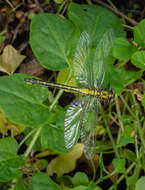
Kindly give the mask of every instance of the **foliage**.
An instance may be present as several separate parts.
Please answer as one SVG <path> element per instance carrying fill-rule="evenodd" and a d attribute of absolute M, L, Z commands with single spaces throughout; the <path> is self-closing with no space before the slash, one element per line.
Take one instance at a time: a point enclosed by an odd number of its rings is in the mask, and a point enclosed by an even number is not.
<path fill-rule="evenodd" d="M 145 92 L 143 95 L 138 91 L 129 89 L 127 85 L 131 85 L 138 80 L 143 80 L 143 73 L 145 70 L 145 41 L 144 37 L 145 33 L 145 20 L 142 20 L 133 30 L 134 41 L 129 41 L 126 37 L 126 33 L 123 29 L 120 19 L 111 12 L 99 6 L 91 5 L 79 5 L 75 3 L 70 3 L 67 9 L 68 13 L 66 18 L 54 14 L 42 13 L 32 17 L 30 29 L 30 45 L 36 57 L 42 66 L 51 71 L 59 71 L 57 79 L 58 83 L 68 84 L 73 86 L 78 84 L 72 74 L 72 65 L 74 58 L 75 50 L 81 33 L 85 31 L 89 33 L 94 47 L 97 48 L 105 33 L 109 30 L 114 31 L 114 35 L 112 51 L 106 60 L 107 72 L 105 79 L 105 84 L 110 83 L 110 87 L 116 92 L 115 103 L 110 103 L 109 108 L 105 110 L 101 107 L 98 116 L 100 129 L 104 132 L 100 141 L 97 141 L 97 149 L 100 154 L 98 161 L 96 156 L 93 163 L 90 167 L 93 174 L 93 181 L 84 173 L 75 171 L 73 177 L 66 173 L 72 172 L 75 168 L 76 162 L 82 155 L 82 144 L 77 144 L 73 150 L 68 151 L 65 145 L 64 138 L 64 121 L 66 110 L 67 109 L 59 105 L 58 101 L 62 94 L 62 90 L 59 91 L 56 96 L 53 93 L 52 102 L 47 101 L 49 92 L 47 87 L 36 85 L 30 85 L 25 82 L 23 78 L 31 78 L 32 76 L 21 74 L 0 77 L 0 108 L 1 112 L 0 121 L 0 130 L 3 130 L 7 120 L 15 126 L 20 126 L 17 135 L 24 131 L 25 137 L 19 145 L 14 137 L 7 137 L 0 140 L 0 188 L 5 189 L 8 182 L 10 185 L 10 189 L 23 190 L 28 189 L 43 190 L 52 189 L 57 190 L 62 189 L 83 190 L 101 190 L 101 182 L 110 179 L 113 184 L 109 189 L 113 189 L 122 179 L 126 180 L 127 189 L 145 189 L 145 183 L 144 176 L 140 178 L 140 172 L 145 173 L 144 151 L 145 147 L 145 123 L 144 119 L 145 101 Z M 103 155 L 113 153 L 114 157 L 111 164 L 111 172 L 104 167 Z M 118 127 L 117 137 L 114 138 L 109 127 L 111 122 Z M 25 141 L 27 148 L 23 155 L 19 155 L 18 152 Z M 98 168 L 100 164 L 100 171 L 99 178 L 95 178 L 96 170 L 99 174 Z M 53 174 L 57 174 L 56 180 L 52 180 L 48 175 L 52 176 Z M 119 173 L 118 181 L 112 178 Z M 48 163 L 48 156 L 52 156 L 52 160 Z M 128 63 L 131 63 L 132 71 L 128 67 Z M 30 158 L 29 154 L 32 152 L 36 152 Z M 32 175 L 32 181 L 26 182 Z M 21 61 L 25 58 L 19 55 Z M 6 72 L 11 73 L 17 68 L 19 62 L 12 72 Z M 106 47 L 104 42 L 101 48 Z M 13 131 L 12 124 L 9 130 Z M 133 149 L 128 148 L 132 145 Z M 7 131 L 2 134 L 7 134 Z M 104 125 L 105 130 L 102 129 Z"/>

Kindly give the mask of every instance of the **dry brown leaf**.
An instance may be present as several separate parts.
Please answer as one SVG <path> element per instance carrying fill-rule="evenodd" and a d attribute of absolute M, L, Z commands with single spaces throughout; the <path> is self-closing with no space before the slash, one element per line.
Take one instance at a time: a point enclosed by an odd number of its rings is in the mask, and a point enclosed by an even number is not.
<path fill-rule="evenodd" d="M 14 72 L 21 63 L 25 58 L 27 56 L 20 55 L 18 51 L 13 48 L 12 45 L 7 45 L 4 50 L 2 55 L 0 57 L 0 71 L 10 74 L 13 74 Z"/>

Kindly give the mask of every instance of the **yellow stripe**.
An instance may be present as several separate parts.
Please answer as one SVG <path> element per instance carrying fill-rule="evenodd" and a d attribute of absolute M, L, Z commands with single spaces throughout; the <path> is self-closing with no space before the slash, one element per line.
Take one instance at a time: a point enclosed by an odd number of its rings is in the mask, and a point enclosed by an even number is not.
<path fill-rule="evenodd" d="M 98 96 L 96 95 L 100 96 L 101 94 L 102 93 L 95 90 L 85 89 L 79 89 L 79 92 L 87 95 L 92 95 L 96 96 L 94 95 Z"/>

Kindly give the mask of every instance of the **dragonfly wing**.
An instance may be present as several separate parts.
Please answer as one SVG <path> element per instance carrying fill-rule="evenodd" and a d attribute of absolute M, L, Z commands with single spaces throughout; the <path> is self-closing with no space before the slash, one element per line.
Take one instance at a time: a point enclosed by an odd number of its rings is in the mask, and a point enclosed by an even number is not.
<path fill-rule="evenodd" d="M 64 133 L 64 137 L 65 145 L 67 149 L 71 149 L 76 143 L 77 142 L 80 135 L 80 125 L 81 121 L 80 119 L 82 112 L 82 105 L 79 99 L 75 99 L 70 105 L 67 110 L 66 112 L 64 126 L 65 126 Z"/>
<path fill-rule="evenodd" d="M 105 33 L 102 38 L 99 42 L 94 53 L 93 60 L 92 68 L 93 76 L 94 86 L 96 89 L 101 87 L 104 81 L 104 79 L 105 77 L 108 58 L 110 55 L 113 44 L 113 40 L 115 35 L 113 31 L 111 29 L 106 32 Z"/>
<path fill-rule="evenodd" d="M 109 29 L 110 30 L 106 31 L 102 38 L 99 42 L 97 46 L 98 47 L 93 47 L 93 39 L 91 39 L 91 37 L 86 31 L 82 32 L 82 33 L 77 45 L 73 63 L 73 68 L 74 76 L 78 85 L 83 87 L 96 88 L 96 89 L 101 87 L 104 81 L 106 69 L 107 60 L 113 45 L 113 42 L 114 34 L 113 30 Z"/>
<path fill-rule="evenodd" d="M 73 64 L 73 70 L 74 76 L 78 85 L 81 86 L 86 87 L 84 86 L 88 87 L 88 67 L 87 69 L 88 56 L 90 52 L 90 36 L 85 30 L 81 35 L 77 45 L 75 54 Z"/>
<path fill-rule="evenodd" d="M 96 152 L 96 128 L 97 120 L 98 106 L 98 102 L 96 98 L 90 97 L 89 96 L 89 101 L 87 102 L 87 106 L 85 106 L 85 110 L 82 111 L 86 112 L 83 114 L 83 120 L 81 128 L 81 139 L 84 146 L 84 153 L 87 159 L 91 160 Z"/>

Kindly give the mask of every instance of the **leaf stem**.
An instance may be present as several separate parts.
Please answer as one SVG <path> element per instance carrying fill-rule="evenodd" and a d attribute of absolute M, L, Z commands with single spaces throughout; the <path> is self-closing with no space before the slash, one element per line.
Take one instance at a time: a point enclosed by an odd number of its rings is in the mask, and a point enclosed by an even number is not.
<path fill-rule="evenodd" d="M 98 179 L 95 184 L 96 185 L 103 181 L 104 180 L 105 180 L 116 174 L 116 173 L 115 169 L 113 172 L 103 177 Z"/>
<path fill-rule="evenodd" d="M 115 186 L 121 182 L 132 169 L 136 164 L 135 162 L 130 165 L 130 166 L 123 175 L 119 176 L 121 177 L 116 181 L 117 182 L 113 184 L 109 189 L 109 190 L 113 190 L 114 189 L 114 185 Z"/>
<path fill-rule="evenodd" d="M 109 137 L 111 142 L 116 155 L 118 158 L 120 157 L 116 147 L 116 145 L 111 132 L 107 122 L 107 120 L 105 116 L 103 111 L 102 110 L 103 118 L 107 131 Z M 111 110 L 110 109 L 110 111 L 111 111 Z"/>
<path fill-rule="evenodd" d="M 121 119 L 121 114 L 119 106 L 118 97 L 116 94 L 115 99 L 116 105 L 116 109 L 118 116 L 118 118 L 121 130 L 122 130 L 123 133 L 124 131 L 123 123 Z"/>
<path fill-rule="evenodd" d="M 26 151 L 24 155 L 25 160 L 26 159 L 31 151 L 36 141 L 37 140 L 42 129 L 42 126 L 38 128 L 33 138 Z"/>
<path fill-rule="evenodd" d="M 126 102 L 122 95 L 120 95 L 120 97 L 122 101 L 132 116 L 134 118 L 136 118 L 134 114 Z"/>
<path fill-rule="evenodd" d="M 90 161 L 93 171 L 93 176 L 92 181 L 95 181 L 96 175 L 96 170 L 95 165 L 92 159 Z"/>
<path fill-rule="evenodd" d="M 132 30 L 130 31 L 134 31 L 135 28 L 125 24 L 122 24 L 122 26 L 126 28 Z"/>
<path fill-rule="evenodd" d="M 35 128 L 27 135 L 26 135 L 24 139 L 20 142 L 19 147 L 20 148 L 25 141 L 36 131 L 36 128 Z"/>

